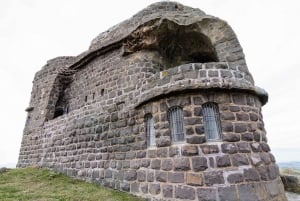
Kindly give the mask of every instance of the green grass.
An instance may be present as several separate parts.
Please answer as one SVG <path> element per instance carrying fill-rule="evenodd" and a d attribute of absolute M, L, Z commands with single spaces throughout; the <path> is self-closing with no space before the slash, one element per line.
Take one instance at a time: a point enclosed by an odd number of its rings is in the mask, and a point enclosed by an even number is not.
<path fill-rule="evenodd" d="M 26 168 L 24 169 L 9 169 L 8 171 L 0 173 L 0 200 L 3 201 L 74 201 L 141 201 L 145 199 L 138 198 L 130 194 L 103 187 L 98 185 L 71 178 L 61 174 L 44 169 L 36 168 Z"/>

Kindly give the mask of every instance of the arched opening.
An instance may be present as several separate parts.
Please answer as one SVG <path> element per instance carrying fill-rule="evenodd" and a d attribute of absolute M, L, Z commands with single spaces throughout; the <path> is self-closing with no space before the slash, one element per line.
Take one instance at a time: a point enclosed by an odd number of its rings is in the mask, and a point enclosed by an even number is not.
<path fill-rule="evenodd" d="M 183 29 L 179 29 L 173 32 L 170 31 L 160 37 L 158 43 L 158 50 L 167 63 L 169 68 L 171 67 L 187 63 L 198 63 L 217 62 L 218 60 L 216 53 L 213 47 L 209 38 L 203 34 L 195 31 L 187 32 Z"/>

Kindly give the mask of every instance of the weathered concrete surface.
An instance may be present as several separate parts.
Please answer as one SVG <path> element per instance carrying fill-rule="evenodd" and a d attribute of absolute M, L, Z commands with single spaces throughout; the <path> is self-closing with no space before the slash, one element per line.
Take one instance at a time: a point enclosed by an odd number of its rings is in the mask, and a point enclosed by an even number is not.
<path fill-rule="evenodd" d="M 277 165 L 268 145 L 261 112 L 261 108 L 267 101 L 268 95 L 264 90 L 256 86 L 246 64 L 242 49 L 233 31 L 227 23 L 215 17 L 207 15 L 198 9 L 190 8 L 174 2 L 159 2 L 151 5 L 129 19 L 101 34 L 93 40 L 89 50 L 76 57 L 59 57 L 51 60 L 35 75 L 30 103 L 27 109 L 28 115 L 21 146 L 18 167 L 36 165 L 62 172 L 68 175 L 155 200 L 286 200 Z M 204 127 L 203 104 L 212 102 L 218 106 L 220 115 L 221 140 L 208 142 Z M 169 109 L 175 106 L 182 109 L 184 129 L 184 140 L 180 143 L 173 143 L 168 116 Z M 156 147 L 147 147 L 145 121 L 147 113 L 153 116 Z"/>

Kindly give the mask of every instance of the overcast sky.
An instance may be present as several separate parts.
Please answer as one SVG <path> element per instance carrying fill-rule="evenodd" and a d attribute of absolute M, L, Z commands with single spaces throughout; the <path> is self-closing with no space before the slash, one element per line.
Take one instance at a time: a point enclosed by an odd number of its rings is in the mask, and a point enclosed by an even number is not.
<path fill-rule="evenodd" d="M 25 108 L 29 105 L 33 76 L 49 59 L 59 56 L 75 56 L 88 49 L 92 39 L 110 27 L 128 18 L 155 1 L 145 0 L 127 1 L 105 0 L 107 1 L 93 0 L 0 0 L 0 87 L 1 91 L 0 128 L 0 164 L 13 164 L 17 162 L 26 116 Z M 278 162 L 287 161 L 300 161 L 300 111 L 298 101 L 300 104 L 300 78 L 298 74 L 300 66 L 300 2 L 295 0 L 195 0 L 183 0 L 179 3 L 199 8 L 208 14 L 216 16 L 228 22 L 236 33 L 245 53 L 248 67 L 253 76 L 257 86 L 264 88 L 269 94 L 269 102 L 263 108 L 263 115 L 270 147 Z"/>

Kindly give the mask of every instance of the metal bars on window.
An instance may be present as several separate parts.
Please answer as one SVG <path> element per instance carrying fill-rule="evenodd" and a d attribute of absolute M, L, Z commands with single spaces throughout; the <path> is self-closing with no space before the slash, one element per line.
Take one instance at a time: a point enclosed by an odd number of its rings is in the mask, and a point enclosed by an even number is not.
<path fill-rule="evenodd" d="M 206 137 L 208 141 L 213 141 L 220 140 L 221 138 L 221 129 L 219 113 L 218 105 L 215 103 L 209 102 L 202 105 L 203 112 L 204 126 Z"/>
<path fill-rule="evenodd" d="M 184 127 L 183 120 L 183 112 L 181 108 L 176 106 L 169 109 L 168 113 L 168 117 L 170 125 L 172 140 L 174 142 L 180 142 L 185 141 Z"/>
<path fill-rule="evenodd" d="M 154 122 L 153 118 L 151 114 L 147 114 L 146 116 L 145 114 L 146 133 L 147 141 L 147 145 L 148 147 L 152 147 L 156 145 L 155 142 L 155 137 Z"/>

